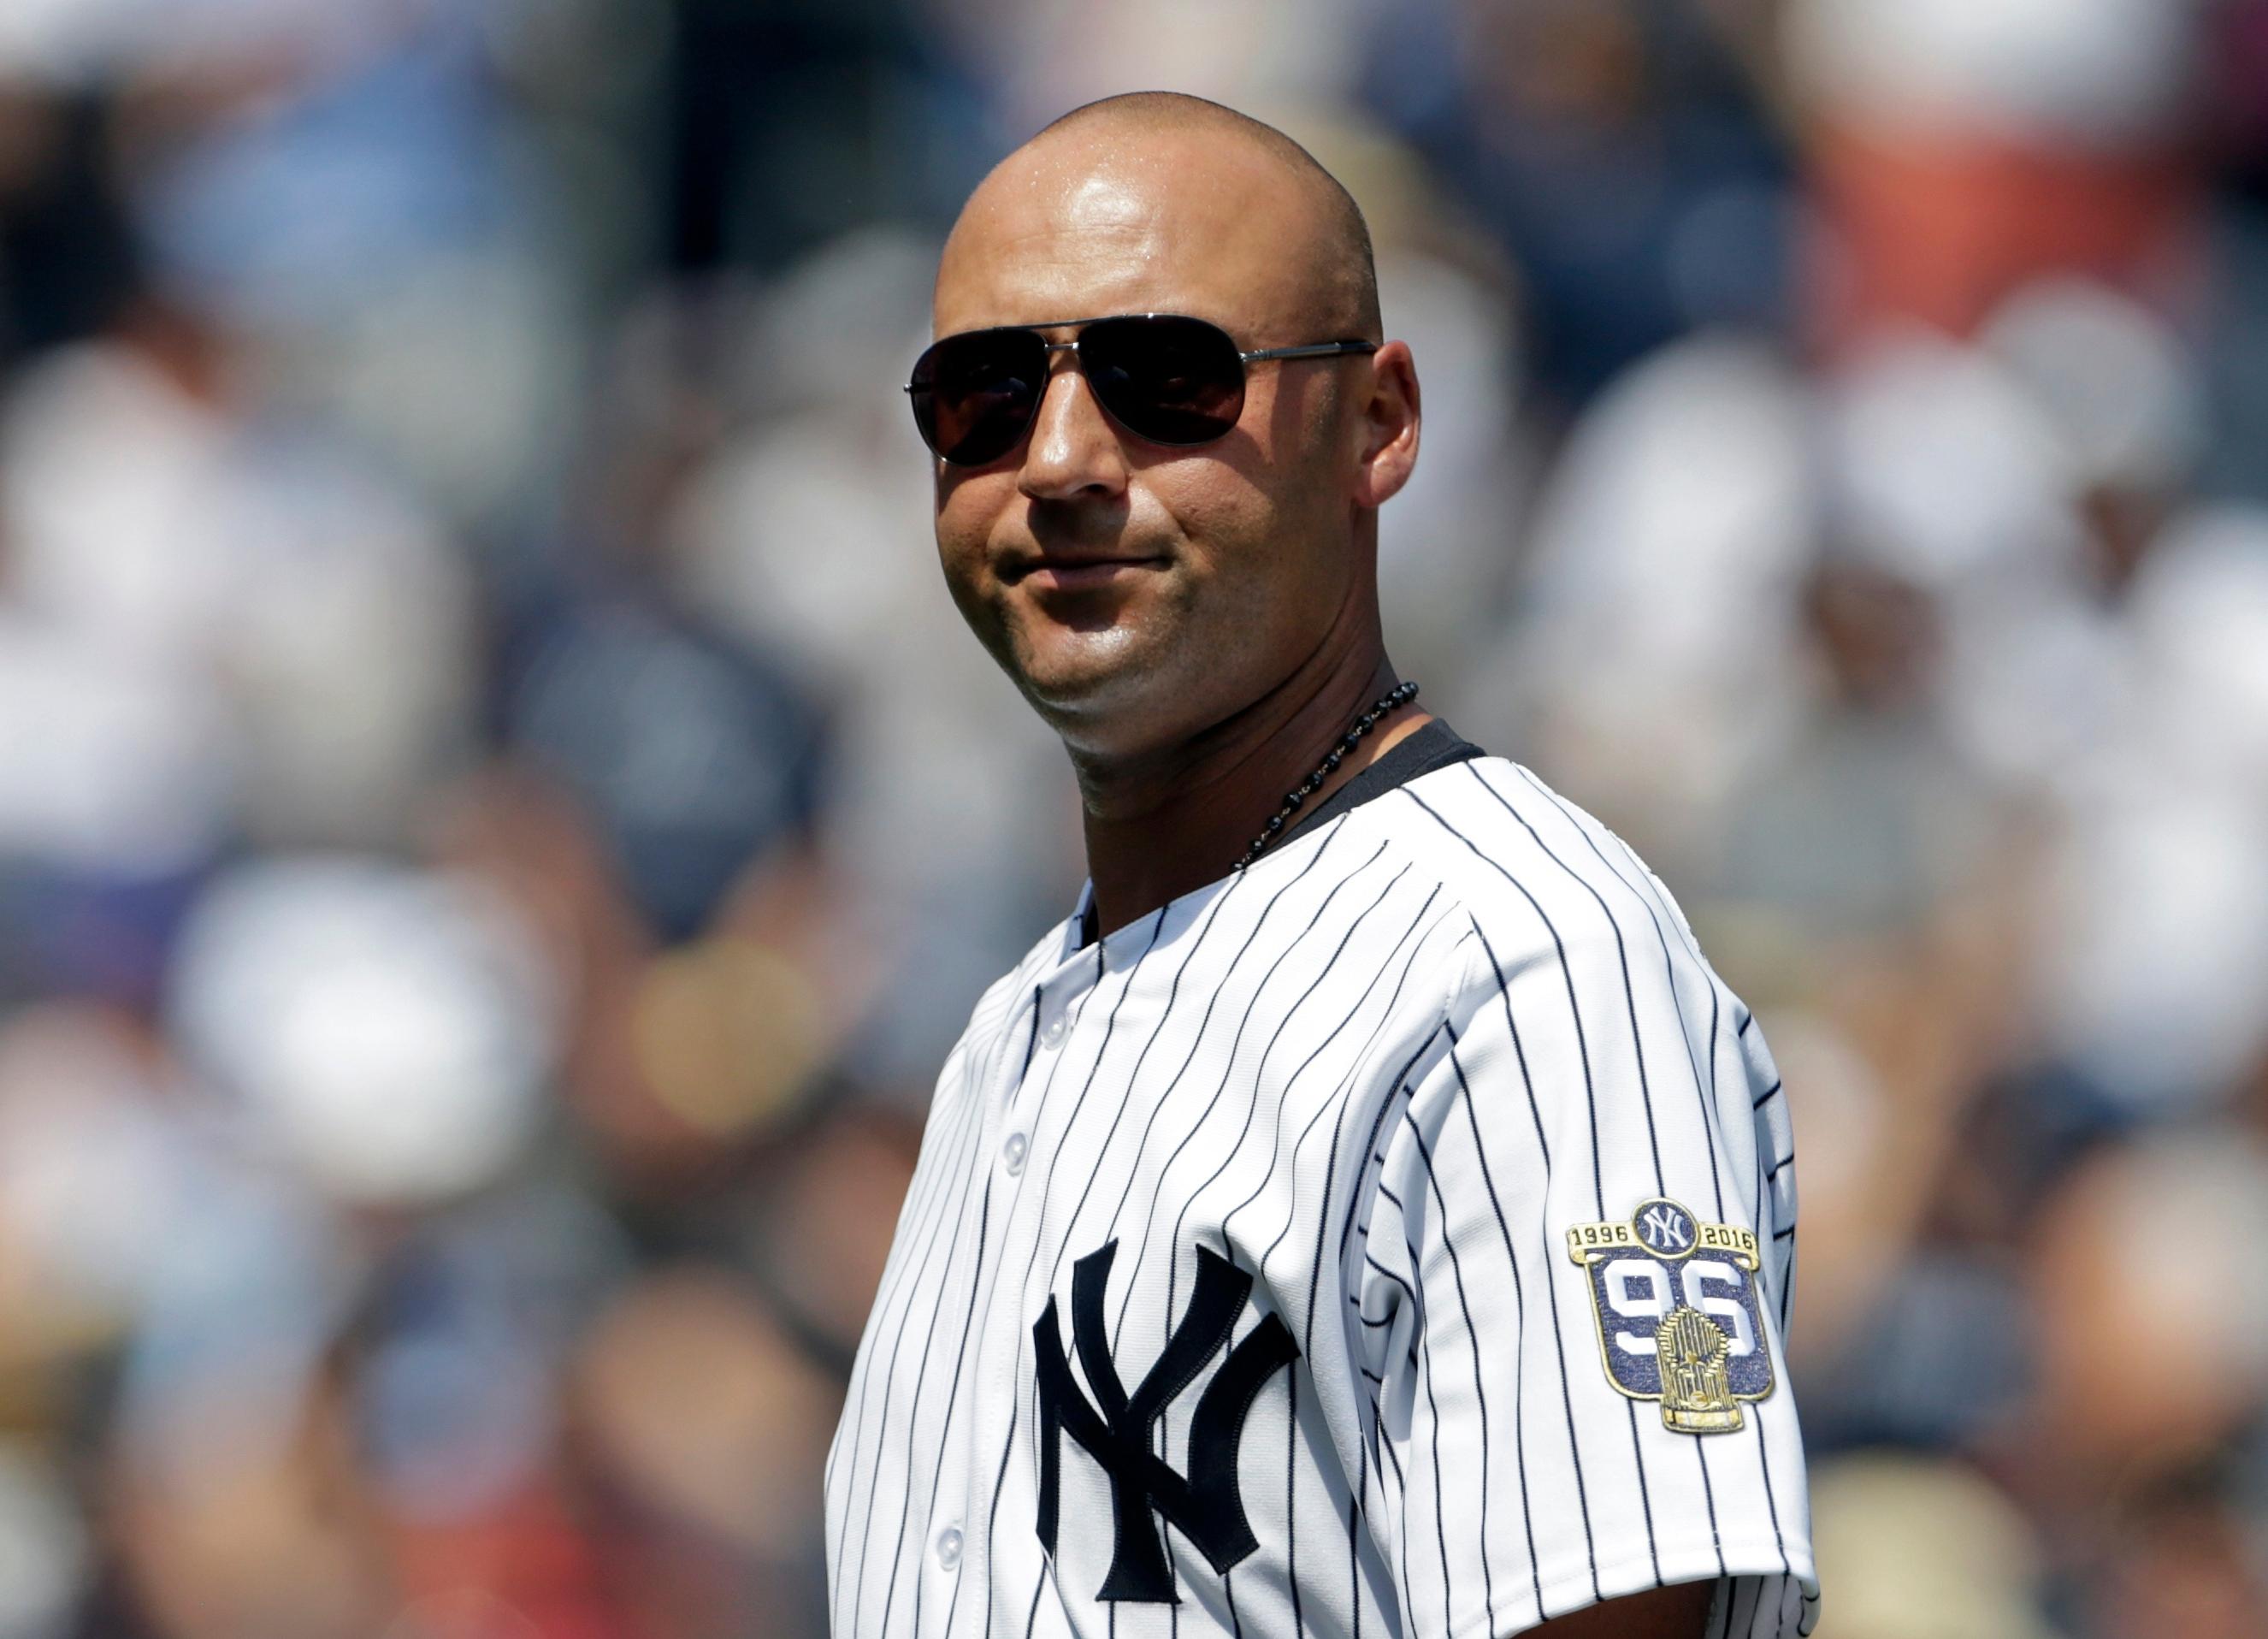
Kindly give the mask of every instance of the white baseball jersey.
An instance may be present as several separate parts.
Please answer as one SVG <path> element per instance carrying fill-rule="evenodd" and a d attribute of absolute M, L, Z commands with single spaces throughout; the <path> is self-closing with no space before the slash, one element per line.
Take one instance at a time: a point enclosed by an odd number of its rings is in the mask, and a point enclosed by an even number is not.
<path fill-rule="evenodd" d="M 827 1467 L 831 1622 L 837 1637 L 1314 1639 L 1422 1634 L 1480 1639 L 1665 1583 L 1715 1579 L 1710 1636 L 1805 1634 L 1816 1611 L 1802 1451 L 1781 1349 L 1793 1273 L 1795 1196 L 1790 1122 L 1761 1030 L 1702 957 L 1669 895 L 1621 840 L 1514 763 L 1486 756 L 1433 770 L 1293 832 L 1256 861 L 1093 942 L 1080 942 L 1086 901 L 983 996 L 946 1066 Z"/>

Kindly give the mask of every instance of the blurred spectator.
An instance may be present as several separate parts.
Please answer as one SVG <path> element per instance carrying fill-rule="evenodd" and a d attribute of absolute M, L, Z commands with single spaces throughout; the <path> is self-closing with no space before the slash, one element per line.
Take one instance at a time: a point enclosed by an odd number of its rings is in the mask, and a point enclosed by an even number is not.
<path fill-rule="evenodd" d="M 1823 1579 L 1833 1576 L 1837 1606 L 1815 1631 L 1823 1639 L 2050 1639 L 2040 1610 L 2045 1573 L 2037 1543 L 2023 1517 L 1988 1481 L 1950 1463 L 1916 1457 L 1864 1452 L 1824 1465 L 1812 1483 L 1813 1528 Z"/>
<path fill-rule="evenodd" d="M 2200 249 L 2199 181 L 2185 157 L 2197 131 L 2197 75 L 2205 0 L 1793 0 L 1788 18 L 1790 77 L 1803 127 L 1819 235 L 1810 247 L 1812 320 L 1830 339 L 1851 340 L 1887 320 L 1918 321 L 1958 335 L 1969 333 L 2011 292 L 2037 277 L 2062 272 L 2088 274 L 2140 292 L 2171 298 L 2194 286 Z"/>
<path fill-rule="evenodd" d="M 1420 6 L 1377 7 L 1363 92 L 1437 168 L 1513 259 L 1529 308 L 1536 382 L 1551 403 L 1577 406 L 1625 366 L 1690 328 L 1714 323 L 1770 321 L 1783 308 L 1786 247 L 1791 231 L 1786 145 L 1764 116 L 1756 86 L 1705 7 L 1658 0 L 1440 0 Z"/>
<path fill-rule="evenodd" d="M 227 760 L 206 759 L 236 782 L 227 817 L 264 840 L 398 841 L 422 791 L 463 747 L 471 685 L 469 573 L 412 498 L 373 476 L 337 444 L 265 423 L 240 394 L 225 340 L 186 317 L 149 311 L 126 333 L 48 357 L 16 383 L 0 421 L 0 526 L 8 543 L 6 580 L 12 608 L 115 676 L 154 675 L 187 701 L 206 695 L 237 738 Z M 212 778 L 192 766 L 180 772 L 192 786 Z"/>
<path fill-rule="evenodd" d="M 1813 543 L 1815 486 L 1807 443 L 1808 388 L 1788 358 L 1767 342 L 1727 335 L 1696 337 L 1661 351 L 1603 395 L 1572 428 L 1537 500 L 1515 607 L 1458 720 L 1484 744 L 1559 771 L 1595 807 L 1675 875 L 1685 861 L 1707 857 L 1723 812 L 1756 759 L 1790 731 L 1800 705 L 1801 655 L 1792 627 L 1797 592 Z"/>

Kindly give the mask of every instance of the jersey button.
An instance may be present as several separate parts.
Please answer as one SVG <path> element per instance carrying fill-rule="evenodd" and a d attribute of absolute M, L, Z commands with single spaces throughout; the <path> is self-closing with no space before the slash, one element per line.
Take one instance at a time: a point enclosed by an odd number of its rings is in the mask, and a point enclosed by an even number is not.
<path fill-rule="evenodd" d="M 1046 1021 L 1041 1033 L 1042 1040 L 1047 1045 L 1052 1047 L 1060 1043 L 1065 1030 L 1064 1015 L 1058 1014 Z"/>
<path fill-rule="evenodd" d="M 1002 1149 L 1002 1161 L 1010 1176 L 1020 1176 L 1024 1167 L 1028 1151 L 1028 1141 L 1024 1133 L 1017 1132 L 1010 1134 L 1005 1141 Z"/>
<path fill-rule="evenodd" d="M 962 1533 L 958 1528 L 949 1526 L 939 1534 L 935 1546 L 935 1554 L 939 1567 L 949 1572 L 954 1570 L 960 1562 L 963 1544 Z"/>

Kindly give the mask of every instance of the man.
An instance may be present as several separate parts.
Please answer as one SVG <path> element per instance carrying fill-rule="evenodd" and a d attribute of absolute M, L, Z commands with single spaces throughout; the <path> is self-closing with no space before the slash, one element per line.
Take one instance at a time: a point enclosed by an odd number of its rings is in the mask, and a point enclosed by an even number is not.
<path fill-rule="evenodd" d="M 1382 341 L 1366 230 L 1344 190 L 1282 134 L 1210 103 L 1149 92 L 1080 108 L 1007 159 L 970 198 L 942 256 L 930 348 L 909 389 L 937 463 L 937 536 L 949 587 L 976 635 L 1065 743 L 1081 786 L 1090 881 L 1073 912 L 986 993 L 946 1065 L 828 1466 L 832 1622 L 838 1635 L 1781 1635 L 1808 1631 L 1815 1600 L 1800 1440 L 1779 1352 L 1793 1267 L 1793 1181 L 1785 1105 L 1759 1030 L 1702 959 L 1668 895 L 1620 841 L 1514 764 L 1483 755 L 1410 703 L 1383 651 L 1375 583 L 1375 517 L 1415 464 L 1420 400 L 1408 348 Z"/>

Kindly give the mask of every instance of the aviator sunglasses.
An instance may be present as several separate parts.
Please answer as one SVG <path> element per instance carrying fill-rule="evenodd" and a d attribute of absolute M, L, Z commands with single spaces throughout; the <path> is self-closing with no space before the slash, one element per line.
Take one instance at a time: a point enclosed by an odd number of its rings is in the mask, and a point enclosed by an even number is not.
<path fill-rule="evenodd" d="M 1145 314 L 976 330 L 940 338 L 920 356 L 906 387 L 922 438 L 933 453 L 952 465 L 980 468 L 1001 458 L 1021 443 L 1030 430 L 1048 384 L 1049 354 L 1070 350 L 1098 403 L 1108 417 L 1138 439 L 1166 447 L 1193 447 L 1220 439 L 1237 424 L 1244 403 L 1246 365 L 1258 361 L 1314 358 L 1377 351 L 1381 343 L 1344 340 L 1296 346 L 1241 351 L 1228 333 L 1207 321 L 1184 315 Z M 1049 341 L 1042 331 L 1076 328 L 1072 341 Z"/>

